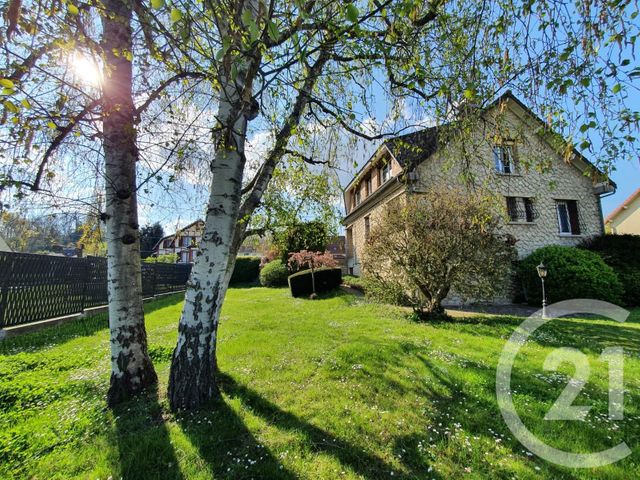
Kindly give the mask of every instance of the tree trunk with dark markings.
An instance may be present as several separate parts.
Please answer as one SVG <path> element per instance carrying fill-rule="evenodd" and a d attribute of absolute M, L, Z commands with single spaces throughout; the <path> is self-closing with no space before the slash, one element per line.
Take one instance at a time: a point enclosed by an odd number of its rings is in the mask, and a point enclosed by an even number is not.
<path fill-rule="evenodd" d="M 157 377 L 148 353 L 142 298 L 141 268 L 136 186 L 136 163 L 138 159 L 132 90 L 132 65 L 130 60 L 132 50 L 131 5 L 121 0 L 104 0 L 104 10 L 109 14 L 102 17 L 105 59 L 102 104 L 104 118 L 103 123 L 106 191 L 106 210 L 103 218 L 106 223 L 108 278 L 109 318 L 111 342 L 111 377 L 107 400 L 110 405 L 115 405 L 157 382 Z"/>

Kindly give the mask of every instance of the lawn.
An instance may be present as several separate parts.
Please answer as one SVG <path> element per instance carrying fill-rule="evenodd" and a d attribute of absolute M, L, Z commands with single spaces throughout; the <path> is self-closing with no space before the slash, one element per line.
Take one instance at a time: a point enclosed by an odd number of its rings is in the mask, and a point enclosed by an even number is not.
<path fill-rule="evenodd" d="M 625 324 L 593 319 L 556 320 L 545 326 L 521 352 L 514 370 L 515 403 L 525 424 L 551 445 L 573 451 L 602 450 L 625 440 L 634 453 L 621 462 L 595 470 L 572 470 L 547 463 L 526 451 L 512 436 L 499 413 L 495 398 L 495 365 L 505 341 L 523 319 L 503 316 L 467 316 L 448 322 L 421 324 L 409 322 L 401 309 L 368 304 L 343 292 L 314 301 L 291 298 L 286 289 L 240 288 L 229 290 L 220 329 L 219 360 L 222 399 L 205 411 L 175 415 L 169 413 L 164 395 L 181 302 L 179 294 L 147 305 L 147 322 L 151 352 L 160 378 L 159 391 L 138 398 L 112 412 L 104 407 L 108 380 L 108 336 L 103 315 L 0 343 L 0 478 L 60 479 L 79 478 L 95 479 L 332 478 L 640 478 L 640 394 L 640 310 L 636 310 Z M 543 370 L 544 357 L 557 346 L 575 346 L 590 356 L 591 378 L 574 403 L 594 405 L 585 422 L 546 421 L 541 420 L 565 386 L 569 366 L 560 373 Z M 607 367 L 598 357 L 605 346 L 625 346 L 625 421 L 611 421 L 607 416 Z"/>

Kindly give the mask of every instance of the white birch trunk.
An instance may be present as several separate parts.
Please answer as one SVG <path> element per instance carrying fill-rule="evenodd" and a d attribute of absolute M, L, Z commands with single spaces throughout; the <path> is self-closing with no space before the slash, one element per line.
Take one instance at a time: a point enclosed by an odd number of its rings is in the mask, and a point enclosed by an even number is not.
<path fill-rule="evenodd" d="M 122 0 L 106 0 L 104 6 L 109 15 L 103 18 L 103 38 L 106 59 L 104 72 L 103 103 L 103 122 L 106 189 L 106 210 L 103 218 L 106 223 L 109 319 L 111 342 L 111 377 L 107 403 L 114 405 L 158 381 L 147 351 L 147 342 L 143 311 L 139 236 L 136 188 L 136 163 L 138 159 L 134 121 L 134 106 L 132 96 L 132 64 L 122 52 L 132 52 L 131 6 Z"/>
<path fill-rule="evenodd" d="M 217 115 L 222 131 L 211 167 L 212 179 L 203 235 L 189 281 L 179 325 L 178 341 L 173 356 L 168 389 L 169 400 L 172 408 L 198 408 L 219 394 L 215 379 L 217 330 L 221 308 L 226 293 L 234 258 L 232 246 L 241 197 L 241 185 L 245 161 L 244 148 L 247 122 L 237 85 L 228 79 L 223 85 L 223 89 Z"/>

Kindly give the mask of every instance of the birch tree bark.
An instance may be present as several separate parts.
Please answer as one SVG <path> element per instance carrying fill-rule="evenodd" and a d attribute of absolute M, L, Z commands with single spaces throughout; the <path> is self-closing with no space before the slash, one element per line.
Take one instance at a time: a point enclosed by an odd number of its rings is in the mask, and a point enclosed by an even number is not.
<path fill-rule="evenodd" d="M 106 204 L 104 218 L 106 226 L 108 277 L 109 319 L 111 342 L 111 377 L 107 400 L 110 405 L 118 403 L 158 381 L 148 352 L 142 300 L 141 267 L 136 188 L 136 163 L 138 159 L 134 121 L 135 110 L 132 95 L 132 70 L 131 55 L 132 49 L 131 6 L 122 0 L 105 0 L 104 5 L 106 14 L 102 17 L 105 60 L 102 104 L 104 117 L 103 123 L 105 166 L 105 184 Z"/>

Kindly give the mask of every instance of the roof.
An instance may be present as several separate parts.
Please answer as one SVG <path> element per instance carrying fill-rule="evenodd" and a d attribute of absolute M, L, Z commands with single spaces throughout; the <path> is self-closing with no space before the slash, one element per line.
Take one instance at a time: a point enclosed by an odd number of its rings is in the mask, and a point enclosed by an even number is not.
<path fill-rule="evenodd" d="M 385 147 L 405 171 L 408 171 L 407 166 L 413 167 L 430 157 L 438 149 L 439 132 L 443 129 L 456 123 L 452 122 L 438 127 L 431 127 L 393 138 L 385 141 L 355 175 L 346 187 L 345 192 L 360 177 L 372 160 L 380 154 L 380 150 Z M 487 111 L 507 100 L 511 100 L 521 108 L 537 122 L 548 132 L 560 138 L 562 142 L 566 142 L 564 138 L 549 129 L 548 125 L 534 112 L 510 91 L 508 90 L 482 110 Z M 588 166 L 593 168 L 599 175 L 607 176 L 575 148 L 573 148 L 573 154 Z M 615 188 L 616 183 L 609 179 L 607 181 Z"/>
<path fill-rule="evenodd" d="M 437 150 L 438 134 L 438 127 L 431 127 L 429 128 L 403 135 L 387 140 L 384 144 L 403 168 L 409 165 L 416 165 L 433 154 Z"/>
<path fill-rule="evenodd" d="M 640 188 L 638 188 L 614 210 L 605 218 L 605 223 L 611 221 L 616 217 L 631 204 L 635 200 L 640 197 Z"/>

